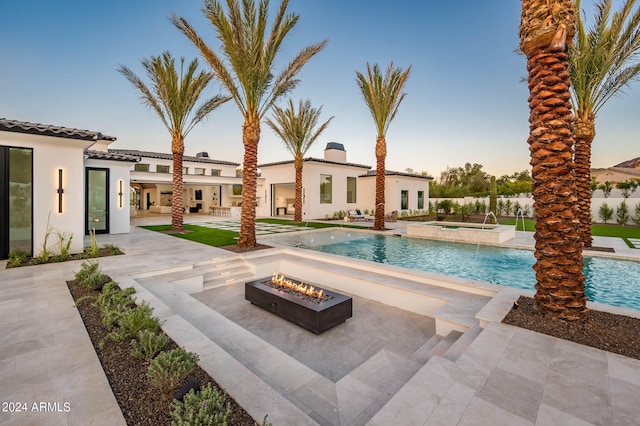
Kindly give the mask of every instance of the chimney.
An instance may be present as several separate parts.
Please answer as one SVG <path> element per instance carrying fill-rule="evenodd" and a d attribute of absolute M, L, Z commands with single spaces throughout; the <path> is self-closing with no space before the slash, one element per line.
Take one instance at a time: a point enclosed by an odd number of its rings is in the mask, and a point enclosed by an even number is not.
<path fill-rule="evenodd" d="M 200 152 L 196 154 L 196 158 L 209 158 L 209 156 L 208 152 Z"/>
<path fill-rule="evenodd" d="M 340 163 L 346 163 L 346 152 L 344 148 L 343 144 L 334 142 L 329 142 L 326 146 L 324 153 L 324 160 Z"/>

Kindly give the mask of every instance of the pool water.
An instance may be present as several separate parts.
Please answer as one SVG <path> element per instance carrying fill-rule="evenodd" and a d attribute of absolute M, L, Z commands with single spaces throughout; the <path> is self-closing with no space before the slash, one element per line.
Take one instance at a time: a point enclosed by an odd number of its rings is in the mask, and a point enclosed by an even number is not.
<path fill-rule="evenodd" d="M 277 243 L 327 253 L 464 278 L 534 291 L 535 274 L 532 268 L 535 262 L 533 251 L 520 249 L 488 246 L 385 235 L 332 230 L 296 235 L 280 235 L 270 240 Z M 586 292 L 589 300 L 616 306 L 640 310 L 640 262 L 597 257 L 584 257 L 584 267 Z"/>

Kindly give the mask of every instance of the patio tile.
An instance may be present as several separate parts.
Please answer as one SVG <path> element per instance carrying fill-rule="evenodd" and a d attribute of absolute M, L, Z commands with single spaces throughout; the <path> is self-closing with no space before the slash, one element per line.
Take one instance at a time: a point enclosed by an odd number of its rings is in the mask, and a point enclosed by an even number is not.
<path fill-rule="evenodd" d="M 542 398 L 544 388 L 544 384 L 539 382 L 533 381 L 516 374 L 496 368 L 492 372 L 483 388 L 477 395 L 477 397 L 514 414 L 533 423 L 536 419 L 537 414 Z"/>
<path fill-rule="evenodd" d="M 336 386 L 334 383 L 319 375 L 292 392 L 292 395 L 324 419 L 331 424 L 335 425 L 339 424 L 339 419 Z"/>
<path fill-rule="evenodd" d="M 445 396 L 440 401 L 437 407 L 429 418 L 425 426 L 447 426 L 458 423 L 476 393 L 473 389 L 458 383 L 454 383 Z"/>
<path fill-rule="evenodd" d="M 510 412 L 488 402 L 478 397 L 474 397 L 465 411 L 457 425 L 458 426 L 483 426 L 487 425 L 498 426 L 531 426 L 535 423 L 526 420 Z"/>
<path fill-rule="evenodd" d="M 640 406 L 639 402 L 640 390 L 640 385 L 633 385 L 620 379 L 610 378 L 611 394 L 611 409 L 613 416 L 613 425 L 632 425 L 637 424 L 640 418 Z"/>
<path fill-rule="evenodd" d="M 351 377 L 347 376 L 339 381 L 336 385 L 336 391 L 340 424 L 348 424 L 364 411 L 380 394 L 378 391 Z"/>
<path fill-rule="evenodd" d="M 605 425 L 611 424 L 613 419 L 612 417 L 610 391 L 599 386 L 595 386 L 572 377 L 560 373 L 552 374 L 547 374 L 542 403 L 551 406 L 564 412 L 588 422 Z"/>
<path fill-rule="evenodd" d="M 592 426 L 598 423 L 591 423 L 546 404 L 541 404 L 538 414 L 536 424 L 541 426 L 550 425 L 575 426 Z"/>

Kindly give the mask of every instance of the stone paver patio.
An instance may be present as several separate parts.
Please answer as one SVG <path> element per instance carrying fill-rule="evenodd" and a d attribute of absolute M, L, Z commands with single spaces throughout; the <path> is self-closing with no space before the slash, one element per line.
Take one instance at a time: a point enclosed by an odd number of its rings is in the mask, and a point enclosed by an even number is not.
<path fill-rule="evenodd" d="M 388 341 L 402 332 L 394 325 L 383 331 L 378 348 L 367 348 L 363 340 L 351 343 L 349 336 L 341 336 L 343 344 L 325 352 L 348 365 L 308 367 L 324 348 L 310 345 L 311 337 L 289 327 L 288 332 L 272 331 L 277 320 L 255 311 L 262 324 L 242 310 L 257 308 L 232 301 L 239 291 L 234 285 L 190 294 L 148 278 L 154 272 L 223 256 L 239 256 L 229 252 L 133 227 L 131 234 L 99 237 L 99 243 L 114 243 L 128 254 L 99 260 L 105 272 L 125 286 L 135 285 L 139 299 L 151 301 L 155 314 L 166 320 L 163 327 L 179 344 L 200 354 L 200 364 L 258 420 L 266 414 L 275 425 L 295 424 L 520 425 L 636 425 L 640 415 L 640 361 L 635 360 L 499 323 L 513 300 L 523 292 L 513 289 L 502 290 L 477 316 L 486 326 L 468 337 L 464 350 L 454 357 L 447 352 L 430 356 L 426 363 L 410 364 L 409 351 L 430 338 L 429 318 L 411 334 L 392 343 Z M 0 425 L 48 425 L 125 424 L 65 283 L 81 265 L 79 261 L 6 270 L 0 261 L 0 377 Z M 595 245 L 614 246 L 621 255 L 638 258 L 640 254 L 617 239 L 596 238 Z M 9 412 L 10 403 L 27 403 L 27 412 Z M 518 233 L 518 244 L 530 245 L 532 235 Z M 140 218 L 139 223 L 150 223 L 167 218 Z M 372 392 L 384 394 L 393 387 L 392 394 L 380 399 Z M 640 311 L 611 310 L 639 316 Z M 208 217 L 193 217 L 188 219 L 212 222 Z M 369 357 L 360 363 L 357 356 L 365 354 Z M 351 348 L 352 354 L 340 351 L 341 347 Z M 410 322 L 413 316 L 402 313 Z M 382 322 L 397 321 L 389 317 Z"/>

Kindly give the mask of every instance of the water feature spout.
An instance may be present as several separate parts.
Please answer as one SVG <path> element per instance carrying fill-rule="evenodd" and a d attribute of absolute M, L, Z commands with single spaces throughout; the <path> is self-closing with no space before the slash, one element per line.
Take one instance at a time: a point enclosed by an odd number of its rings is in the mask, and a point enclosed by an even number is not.
<path fill-rule="evenodd" d="M 496 216 L 492 211 L 488 211 L 485 215 L 485 217 L 483 223 L 483 229 L 487 222 L 487 220 L 489 217 L 493 217 L 493 220 L 494 218 L 496 224 L 498 224 L 498 221 Z"/>
<path fill-rule="evenodd" d="M 525 222 L 524 211 L 521 209 L 523 208 L 519 208 L 516 213 L 516 218 L 515 229 L 518 230 L 518 217 L 520 216 L 522 223 L 522 231 L 525 231 L 526 229 Z"/>

